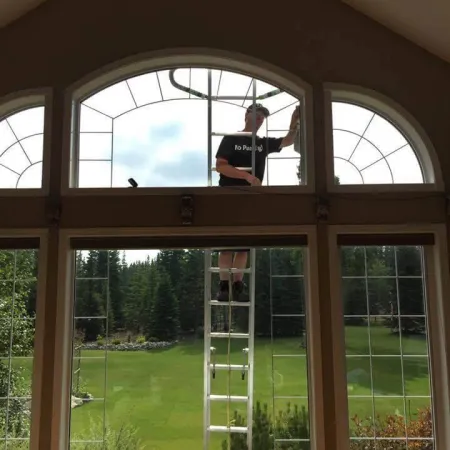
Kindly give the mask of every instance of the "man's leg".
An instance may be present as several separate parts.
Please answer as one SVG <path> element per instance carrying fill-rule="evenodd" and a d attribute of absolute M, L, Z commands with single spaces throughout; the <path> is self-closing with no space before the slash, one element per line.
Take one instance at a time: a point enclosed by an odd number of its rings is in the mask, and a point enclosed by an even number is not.
<path fill-rule="evenodd" d="M 231 268 L 244 269 L 247 263 L 248 253 L 247 251 L 240 251 L 236 252 L 233 262 L 233 252 L 229 251 L 221 252 L 220 251 L 218 264 L 220 269 L 227 269 Z M 229 289 L 230 281 L 229 272 L 225 271 L 220 271 L 220 278 L 219 291 L 217 295 L 217 300 L 222 301 L 229 301 Z M 238 301 L 239 299 L 239 295 L 242 294 L 244 288 L 243 279 L 243 273 L 235 273 L 233 276 L 233 300 Z"/>
<path fill-rule="evenodd" d="M 220 274 L 219 291 L 217 295 L 217 300 L 222 301 L 228 301 L 229 297 L 229 284 L 230 280 L 228 271 L 221 271 Z M 219 253 L 218 261 L 218 265 L 220 269 L 228 269 L 232 267 L 233 257 L 233 253 L 230 251 L 223 251 Z"/>
<path fill-rule="evenodd" d="M 242 271 L 241 273 L 235 273 L 233 277 L 233 300 L 239 301 L 242 294 L 244 290 L 243 275 Z M 248 256 L 248 251 L 237 251 L 235 255 L 234 262 L 234 267 L 240 269 L 246 268 Z"/>

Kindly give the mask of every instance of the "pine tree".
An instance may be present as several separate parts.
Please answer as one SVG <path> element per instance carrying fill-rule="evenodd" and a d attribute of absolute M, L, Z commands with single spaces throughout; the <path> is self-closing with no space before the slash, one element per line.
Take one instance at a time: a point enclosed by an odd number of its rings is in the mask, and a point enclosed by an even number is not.
<path fill-rule="evenodd" d="M 398 315 L 393 318 L 393 328 L 397 330 L 401 329 L 402 334 L 422 334 L 426 332 L 426 327 L 424 317 L 411 317 L 414 316 L 425 315 L 425 302 L 423 288 L 421 247 L 413 247 L 403 246 L 396 248 L 396 256 L 398 276 L 398 299 L 399 307 L 396 303 L 395 308 L 401 316 L 399 321 Z"/>
<path fill-rule="evenodd" d="M 169 276 L 163 269 L 158 269 L 158 281 L 155 292 L 150 323 L 150 328 L 146 334 L 147 339 L 152 338 L 156 338 L 161 341 L 172 341 L 177 339 L 180 327 L 179 320 L 179 314 L 178 303 L 171 285 Z"/>
<path fill-rule="evenodd" d="M 104 335 L 106 328 L 106 320 L 103 318 L 106 314 L 106 305 L 107 299 L 106 294 L 107 284 L 107 280 L 99 278 L 98 251 L 89 251 L 87 258 L 78 272 L 80 279 L 76 279 L 75 296 L 75 317 L 82 317 L 76 320 L 76 328 L 83 331 L 85 341 L 95 341 L 99 335 Z"/>
<path fill-rule="evenodd" d="M 128 331 L 139 333 L 143 332 L 148 319 L 146 312 L 148 308 L 149 298 L 149 282 L 148 275 L 150 267 L 150 262 L 137 262 L 130 265 L 127 272 L 128 283 L 125 300 L 123 305 L 124 323 Z"/>
<path fill-rule="evenodd" d="M 178 282 L 179 286 L 179 300 L 180 322 L 181 330 L 185 333 L 195 332 L 203 323 L 204 287 L 204 252 L 200 250 L 192 250 L 186 252 L 182 266 L 182 275 Z"/>
<path fill-rule="evenodd" d="M 122 274 L 123 269 L 121 265 L 119 252 L 117 250 L 108 251 L 108 257 L 109 271 L 108 275 L 109 279 L 109 288 L 110 310 L 114 319 L 113 327 L 112 331 L 116 331 L 124 327 L 123 299 Z"/>

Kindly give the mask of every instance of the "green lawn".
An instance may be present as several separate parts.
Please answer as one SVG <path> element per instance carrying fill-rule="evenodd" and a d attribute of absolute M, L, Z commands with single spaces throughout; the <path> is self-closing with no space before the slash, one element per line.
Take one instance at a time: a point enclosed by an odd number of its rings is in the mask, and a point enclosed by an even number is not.
<path fill-rule="evenodd" d="M 106 360 L 104 351 L 84 351 L 81 366 L 81 373 L 85 388 L 96 398 L 106 397 L 106 403 L 94 401 L 72 411 L 72 435 L 82 439 L 101 438 L 99 434 L 89 435 L 92 422 L 102 423 L 105 408 L 107 423 L 116 430 L 125 422 L 137 427 L 139 436 L 148 450 L 199 450 L 202 446 L 203 412 L 203 340 L 197 340 L 180 344 L 168 350 L 144 352 L 108 352 Z M 276 400 L 273 406 L 272 369 L 276 396 L 307 396 L 306 358 L 298 340 L 283 339 L 275 342 L 273 349 L 270 340 L 257 340 L 255 346 L 254 400 L 268 403 L 269 408 L 282 409 L 288 400 Z M 406 396 L 429 396 L 426 346 L 422 339 L 404 337 L 402 346 L 404 355 L 403 365 L 400 357 L 372 357 L 374 394 L 378 395 L 403 396 L 402 367 L 404 372 Z M 353 357 L 347 359 L 349 395 L 371 395 L 370 358 Z M 375 327 L 371 334 L 373 354 L 381 355 L 400 355 L 399 340 L 383 327 Z M 367 328 L 347 327 L 347 352 L 354 355 L 367 353 L 368 345 Z M 403 413 L 403 398 L 375 398 L 375 414 Z M 364 399 L 349 399 L 351 415 L 356 414 L 364 416 L 372 414 L 372 398 Z M 213 403 L 212 424 L 225 425 L 227 420 L 227 403 Z M 227 372 L 218 371 L 216 379 L 212 381 L 212 391 L 216 394 L 227 394 L 228 378 Z M 231 395 L 246 395 L 247 380 L 241 381 L 241 372 L 233 372 L 231 380 Z M 243 364 L 242 347 L 246 341 L 234 340 L 230 363 Z M 227 363 L 226 339 L 212 343 L 217 349 L 217 363 Z M 407 403 L 413 413 L 415 408 L 429 404 L 428 398 L 419 398 Z M 245 404 L 233 403 L 231 412 L 238 408 L 246 418 Z M 220 443 L 225 436 L 218 435 L 211 449 L 220 449 Z M 290 403 L 307 406 L 306 399 L 293 399 Z M 282 355 L 299 355 L 274 358 L 274 364 L 272 368 L 272 353 Z M 105 386 L 105 366 L 107 373 Z"/>

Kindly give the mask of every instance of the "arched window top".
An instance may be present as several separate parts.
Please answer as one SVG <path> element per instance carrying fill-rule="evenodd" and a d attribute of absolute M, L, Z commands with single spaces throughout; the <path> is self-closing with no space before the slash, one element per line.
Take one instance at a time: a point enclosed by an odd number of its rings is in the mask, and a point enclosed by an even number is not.
<path fill-rule="evenodd" d="M 75 146 L 76 155 L 73 159 L 77 167 L 71 172 L 78 188 L 104 188 L 127 187 L 129 178 L 135 179 L 140 187 L 200 187 L 209 185 L 217 186 L 219 176 L 214 170 L 215 155 L 224 133 L 234 133 L 243 129 L 245 112 L 252 104 L 254 94 L 257 102 L 269 109 L 270 115 L 258 132 L 259 137 L 284 137 L 288 132 L 291 116 L 296 106 L 304 103 L 302 97 L 298 98 L 276 86 L 242 73 L 209 67 L 179 67 L 142 73 L 120 80 L 89 95 L 85 94 L 77 104 L 79 110 L 77 128 L 78 141 Z M 280 153 L 270 155 L 267 161 L 263 185 L 302 185 L 300 174 L 302 169 L 300 153 L 304 146 L 299 143 L 286 148 Z M 301 132 L 298 140 L 303 139 Z"/>
<path fill-rule="evenodd" d="M 31 94 L 15 98 L 1 104 L 0 109 L 0 189 L 42 189 L 44 146 L 45 95 Z"/>
<path fill-rule="evenodd" d="M 333 140 L 334 180 L 337 185 L 392 185 L 385 188 L 390 189 L 395 185 L 435 185 L 438 189 L 442 187 L 442 180 L 435 152 L 431 143 L 419 125 L 403 108 L 381 95 L 365 89 L 338 85 L 328 85 L 327 90 L 331 104 L 331 117 Z"/>

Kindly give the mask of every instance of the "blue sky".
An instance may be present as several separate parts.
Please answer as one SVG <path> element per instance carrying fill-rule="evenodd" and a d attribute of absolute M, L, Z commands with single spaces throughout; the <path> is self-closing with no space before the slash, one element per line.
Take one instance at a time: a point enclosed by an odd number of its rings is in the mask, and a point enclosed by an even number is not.
<path fill-rule="evenodd" d="M 80 133 L 80 187 L 129 187 L 128 180 L 131 176 L 143 187 L 207 186 L 208 175 L 207 158 L 207 104 L 205 100 L 190 99 L 188 94 L 173 87 L 170 83 L 167 71 L 142 75 L 117 83 L 87 99 L 81 107 Z M 333 104 L 333 113 L 335 170 L 343 184 L 374 183 L 401 183 L 420 182 L 421 174 L 415 155 L 401 134 L 386 120 L 360 107 L 347 104 Z M 19 187 L 39 187 L 41 179 L 43 108 L 35 108 L 11 116 L 0 122 L 0 188 L 15 187 L 20 173 Z M 299 156 L 291 145 L 280 153 L 269 157 L 263 185 L 298 185 L 297 170 Z M 285 92 L 263 101 L 272 113 L 258 134 L 279 137 L 286 134 L 292 112 L 299 101 Z M 245 109 L 241 100 L 213 103 L 212 116 L 213 121 L 212 130 L 218 132 L 231 132 L 243 129 Z M 213 71 L 213 95 L 251 95 L 251 78 L 230 72 Z M 179 69 L 174 76 L 178 82 L 207 94 L 207 71 L 202 69 Z M 257 81 L 257 94 L 265 93 L 276 87 Z M 214 137 L 212 153 L 213 158 L 222 137 Z M 218 175 L 213 173 L 213 184 L 217 185 Z M 244 105 L 251 105 L 251 98 Z"/>

